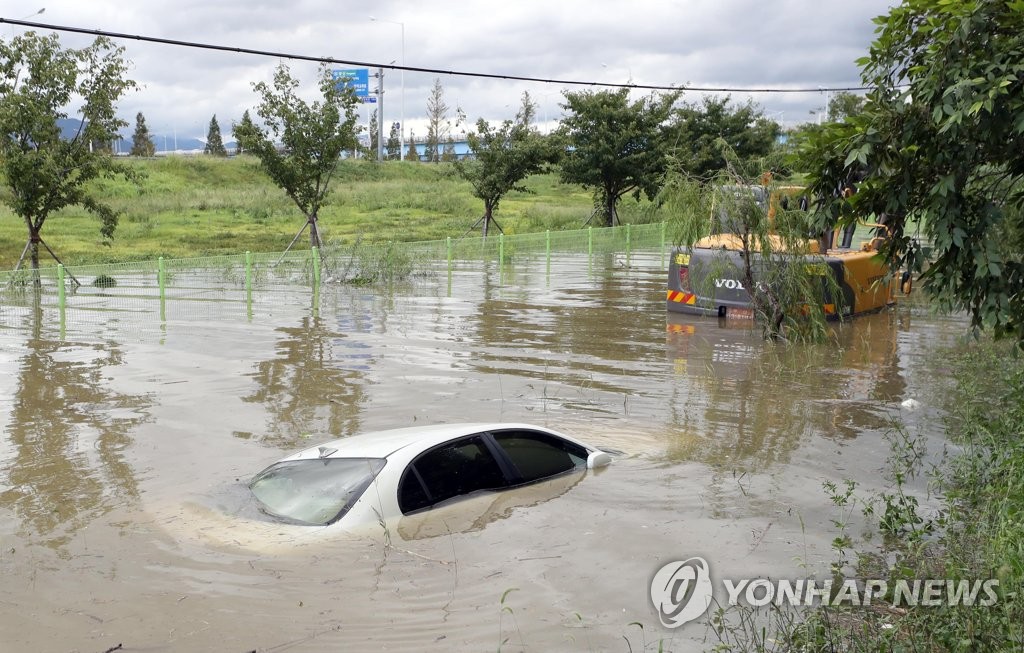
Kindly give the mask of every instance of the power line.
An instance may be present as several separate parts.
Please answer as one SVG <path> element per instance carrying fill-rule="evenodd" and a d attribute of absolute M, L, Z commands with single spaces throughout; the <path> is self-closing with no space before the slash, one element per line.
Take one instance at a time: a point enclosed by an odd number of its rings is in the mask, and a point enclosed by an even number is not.
<path fill-rule="evenodd" d="M 627 84 L 557 79 L 451 70 L 348 60 L 237 47 L 114 32 L 102 30 L 63 26 L 0 17 L 0 23 L 56 31 L 82 34 L 192 48 L 293 60 L 361 67 L 490 79 L 534 82 L 567 86 L 584 86 L 646 90 L 707 92 L 778 93 L 809 93 L 872 90 L 867 86 L 797 88 L 762 88 L 706 87 L 668 85 Z"/>

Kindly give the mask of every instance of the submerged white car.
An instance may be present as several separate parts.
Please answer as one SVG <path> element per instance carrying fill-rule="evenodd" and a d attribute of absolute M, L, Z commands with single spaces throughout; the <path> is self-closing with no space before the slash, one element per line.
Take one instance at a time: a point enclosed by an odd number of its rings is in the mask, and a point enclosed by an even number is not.
<path fill-rule="evenodd" d="M 478 493 L 499 491 L 610 464 L 610 454 L 560 433 L 545 428 L 524 424 L 495 423 L 491 424 L 456 424 L 406 428 L 368 433 L 327 442 L 284 458 L 256 475 L 249 486 L 264 513 L 289 522 L 317 526 L 343 523 L 346 527 L 376 522 L 424 511 Z"/>

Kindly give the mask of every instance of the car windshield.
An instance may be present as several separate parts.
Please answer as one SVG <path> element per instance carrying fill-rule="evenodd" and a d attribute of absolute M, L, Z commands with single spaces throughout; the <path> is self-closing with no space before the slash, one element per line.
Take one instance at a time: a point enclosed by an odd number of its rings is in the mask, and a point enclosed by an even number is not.
<path fill-rule="evenodd" d="M 367 458 L 319 458 L 279 462 L 259 473 L 248 485 L 265 512 L 277 517 L 309 525 L 325 525 L 335 522 L 347 512 L 385 464 L 385 459 Z"/>

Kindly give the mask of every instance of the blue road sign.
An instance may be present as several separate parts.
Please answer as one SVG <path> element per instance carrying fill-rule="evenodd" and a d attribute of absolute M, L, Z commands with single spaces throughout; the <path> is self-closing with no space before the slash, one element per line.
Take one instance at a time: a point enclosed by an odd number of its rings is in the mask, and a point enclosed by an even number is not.
<path fill-rule="evenodd" d="M 371 94 L 369 87 L 369 76 L 368 69 L 337 69 L 332 71 L 332 76 L 336 84 L 340 85 L 342 84 L 350 86 L 354 89 L 356 97 L 365 103 L 376 103 L 376 97 Z"/>

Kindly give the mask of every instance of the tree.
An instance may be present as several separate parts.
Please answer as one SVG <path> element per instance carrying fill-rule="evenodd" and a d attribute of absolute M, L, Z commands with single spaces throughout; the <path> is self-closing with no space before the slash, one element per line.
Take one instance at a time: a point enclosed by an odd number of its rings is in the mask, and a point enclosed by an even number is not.
<path fill-rule="evenodd" d="M 812 254 L 812 241 L 808 239 L 808 215 L 794 205 L 785 209 L 773 200 L 779 193 L 778 187 L 760 171 L 776 166 L 771 160 L 743 160 L 723 144 L 727 167 L 711 181 L 690 176 L 680 166 L 671 166 L 657 198 L 658 210 L 666 214 L 676 233 L 677 246 L 691 250 L 697 244 L 712 258 L 701 258 L 700 266 L 709 266 L 699 275 L 708 286 L 716 279 L 735 278 L 748 293 L 755 318 L 765 338 L 820 342 L 827 335 L 825 297 L 835 304 L 842 302 L 844 297 L 832 275 L 820 273 L 828 269 L 820 255 Z M 714 221 L 720 233 L 714 242 L 697 242 L 712 233 Z M 714 297 L 714 286 L 699 288 L 700 295 Z M 693 260 L 690 264 L 690 282 L 694 283 L 693 265 L 699 265 Z M 843 315 L 843 306 L 833 306 L 837 315 Z"/>
<path fill-rule="evenodd" d="M 292 77 L 287 66 L 281 63 L 276 69 L 272 83 L 260 82 L 252 85 L 261 100 L 255 110 L 270 131 L 265 132 L 250 121 L 243 120 L 235 129 L 235 138 L 244 150 L 258 157 L 262 168 L 285 192 L 307 219 L 296 238 L 309 226 L 311 247 L 322 246 L 317 216 L 329 193 L 329 185 L 343 151 L 355 147 L 356 108 L 358 101 L 350 87 L 336 85 L 328 68 L 323 65 L 320 70 L 319 89 L 323 99 L 309 104 L 298 96 L 299 81 Z"/>
<path fill-rule="evenodd" d="M 723 146 L 727 146 L 731 156 L 745 162 L 766 157 L 771 151 L 780 132 L 779 124 L 765 118 L 759 108 L 750 102 L 736 107 L 730 106 L 730 99 L 706 96 L 700 105 L 688 104 L 678 111 L 677 157 L 682 168 L 686 173 L 699 179 L 709 180 L 727 169 L 726 153 Z"/>
<path fill-rule="evenodd" d="M 522 127 L 533 130 L 532 126 L 536 119 L 537 106 L 530 95 L 528 91 L 524 91 L 521 97 L 521 103 L 516 118 L 516 122 Z"/>
<path fill-rule="evenodd" d="M 448 135 L 448 129 L 447 116 L 449 108 L 444 99 L 444 93 L 440 79 L 436 78 L 427 103 L 427 113 L 428 129 L 425 141 L 425 159 L 429 162 L 439 162 L 441 158 L 441 146 L 445 141 Z"/>
<path fill-rule="evenodd" d="M 476 130 L 468 133 L 467 138 L 472 157 L 468 159 L 455 161 L 455 168 L 459 175 L 471 183 L 474 196 L 484 201 L 484 214 L 481 219 L 483 237 L 487 236 L 489 226 L 503 196 L 510 191 L 529 192 L 521 183 L 527 176 L 541 172 L 550 155 L 543 139 L 524 125 L 522 110 L 516 121 L 505 121 L 498 127 L 492 127 L 482 118 L 477 121 Z"/>
<path fill-rule="evenodd" d="M 858 217 L 884 220 L 890 237 L 883 252 L 894 265 L 920 271 L 925 263 L 924 242 L 932 241 L 931 263 L 922 275 L 924 287 L 943 309 L 968 310 L 976 327 L 990 326 L 997 335 L 1010 334 L 1024 344 L 1024 117 L 1024 79 L 1021 75 L 1021 53 L 1024 49 L 1024 4 L 991 0 L 908 0 L 881 19 L 869 56 L 859 61 L 865 85 L 871 87 L 861 112 L 825 129 L 801 150 L 813 187 L 822 199 L 821 225 L 850 222 Z M 849 187 L 857 191 L 848 197 L 834 191 Z"/>
<path fill-rule="evenodd" d="M 407 146 L 408 150 L 405 155 L 405 160 L 408 161 L 418 162 L 421 160 L 417 148 L 415 138 L 412 132 L 410 132 L 410 137 Z"/>
<path fill-rule="evenodd" d="M 113 160 L 109 153 L 89 147 L 92 142 L 110 143 L 127 123 L 116 116 L 116 103 L 127 91 L 136 88 L 135 82 L 127 78 L 128 63 L 123 57 L 124 51 L 102 37 L 82 49 L 63 49 L 56 34 L 44 36 L 30 32 L 0 43 L 0 163 L 5 181 L 11 191 L 3 199 L 27 227 L 28 241 L 16 267 L 20 266 L 27 252 L 31 252 L 32 269 L 38 269 L 40 243 L 57 260 L 56 256 L 41 237 L 42 227 L 52 213 L 71 206 L 81 206 L 101 219 L 100 234 L 107 239 L 112 238 L 118 222 L 118 213 L 95 199 L 87 192 L 94 179 L 118 175 L 135 178 L 132 169 Z M 62 137 L 58 120 L 67 120 L 72 113 L 77 119 L 77 128 L 69 138 Z"/>
<path fill-rule="evenodd" d="M 453 162 L 457 160 L 457 157 L 455 149 L 455 141 L 453 137 L 449 135 L 445 142 L 440 159 L 443 162 Z"/>
<path fill-rule="evenodd" d="M 227 152 L 223 144 L 220 128 L 214 113 L 209 125 L 204 153 L 212 156 L 227 157 Z"/>
<path fill-rule="evenodd" d="M 840 122 L 861 112 L 864 106 L 865 98 L 846 91 L 841 91 L 834 94 L 828 102 L 827 111 L 827 117 L 830 122 Z"/>
<path fill-rule="evenodd" d="M 151 157 L 155 155 L 156 147 L 151 137 L 142 112 L 138 112 L 136 118 L 136 124 L 132 139 L 132 146 L 130 152 L 130 156 Z"/>
<path fill-rule="evenodd" d="M 653 94 L 630 104 L 627 88 L 616 91 L 584 92 L 565 92 L 566 103 L 561 106 L 569 112 L 560 129 L 569 147 L 562 161 L 562 180 L 594 189 L 595 202 L 607 225 L 612 226 L 617 220 L 616 207 L 620 198 L 632 191 L 638 198 L 641 192 L 652 198 L 657 191 L 665 164 L 667 122 L 679 93 Z"/>
<path fill-rule="evenodd" d="M 401 131 L 401 124 L 395 121 L 391 126 L 388 138 L 385 144 L 386 156 L 386 160 L 399 160 L 401 157 L 401 141 L 400 137 Z"/>
<path fill-rule="evenodd" d="M 245 110 L 240 123 L 232 123 L 232 133 L 236 134 L 241 124 L 243 130 L 250 130 L 255 128 L 250 115 L 249 110 Z M 240 155 L 247 152 L 240 143 L 236 141 L 235 155 Z"/>

